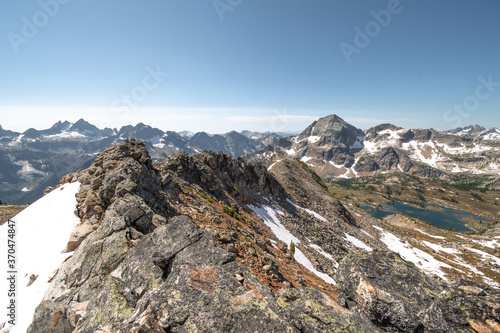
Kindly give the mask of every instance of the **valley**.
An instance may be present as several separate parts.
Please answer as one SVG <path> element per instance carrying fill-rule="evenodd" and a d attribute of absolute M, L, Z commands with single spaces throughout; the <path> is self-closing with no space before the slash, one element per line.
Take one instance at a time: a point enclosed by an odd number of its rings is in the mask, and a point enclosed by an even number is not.
<path fill-rule="evenodd" d="M 335 180 L 328 183 L 330 191 L 342 201 L 348 204 L 354 204 L 358 207 L 370 205 L 373 211 L 384 211 L 382 204 L 391 204 L 396 200 L 401 201 L 417 209 L 442 210 L 437 207 L 443 207 L 454 210 L 472 213 L 480 216 L 465 218 L 464 222 L 468 228 L 472 229 L 477 233 L 485 232 L 489 228 L 497 224 L 500 220 L 500 192 L 487 187 L 490 177 L 476 177 L 467 184 L 463 181 L 453 184 L 441 181 L 422 179 L 402 174 L 392 174 L 373 177 L 365 177 Z"/>

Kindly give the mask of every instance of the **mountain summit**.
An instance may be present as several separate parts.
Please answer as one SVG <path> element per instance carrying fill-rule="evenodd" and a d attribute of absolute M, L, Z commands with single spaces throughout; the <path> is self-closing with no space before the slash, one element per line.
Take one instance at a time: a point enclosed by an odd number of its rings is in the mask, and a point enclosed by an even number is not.
<path fill-rule="evenodd" d="M 337 146 L 342 145 L 349 147 L 353 146 L 355 143 L 357 138 L 363 136 L 363 131 L 344 121 L 343 119 L 336 115 L 331 115 L 319 119 L 310 125 L 297 137 L 297 141 L 300 142 L 306 140 L 312 143 L 317 143 L 321 145 L 329 144 Z"/>

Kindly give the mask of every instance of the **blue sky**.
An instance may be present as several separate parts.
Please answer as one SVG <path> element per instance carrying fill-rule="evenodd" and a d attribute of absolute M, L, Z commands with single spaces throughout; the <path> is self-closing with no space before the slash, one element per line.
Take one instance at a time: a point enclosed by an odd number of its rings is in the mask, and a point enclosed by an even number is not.
<path fill-rule="evenodd" d="M 30 1 L 0 0 L 0 124 L 5 128 L 22 131 L 30 127 L 47 128 L 58 120 L 75 121 L 81 117 L 101 127 L 114 127 L 141 122 L 166 130 L 203 130 L 213 133 L 247 129 L 261 131 L 295 131 L 303 129 L 316 118 L 335 113 L 363 130 L 386 121 L 403 127 L 447 129 L 477 123 L 486 127 L 500 126 L 500 0 L 452 0 L 430 1 L 418 0 L 360 1 L 320 0 L 148 0 L 138 1 L 52 0 Z"/>

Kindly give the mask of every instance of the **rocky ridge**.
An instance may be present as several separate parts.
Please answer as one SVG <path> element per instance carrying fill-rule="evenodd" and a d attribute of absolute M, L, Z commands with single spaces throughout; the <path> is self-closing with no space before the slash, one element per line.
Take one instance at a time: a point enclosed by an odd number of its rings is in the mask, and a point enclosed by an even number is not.
<path fill-rule="evenodd" d="M 317 175 L 304 164 L 294 160 L 284 160 L 269 168 L 272 174 L 262 165 L 254 165 L 221 153 L 205 152 L 193 155 L 177 154 L 158 164 L 153 164 L 144 144 L 134 140 L 128 140 L 100 154 L 88 169 L 65 177 L 63 181 L 78 181 L 82 184 L 78 197 L 77 211 L 81 221 L 68 245 L 67 251 L 74 250 L 72 256 L 62 264 L 34 317 L 29 332 L 157 332 L 218 331 L 363 332 L 394 331 L 395 326 L 432 332 L 430 323 L 437 320 L 445 332 L 451 332 L 449 321 L 457 319 L 440 315 L 440 307 L 448 304 L 438 295 L 449 286 L 428 277 L 413 265 L 406 263 L 397 255 L 385 255 L 386 245 L 377 238 L 377 222 L 345 207 L 326 190 Z M 478 299 L 483 293 L 470 296 L 467 301 L 485 304 L 476 315 L 466 311 L 456 315 L 466 329 L 500 323 L 494 289 L 477 285 L 489 299 Z M 358 268 L 360 262 L 352 259 L 360 256 L 381 263 L 375 279 L 384 293 L 375 292 L 370 302 L 385 302 L 383 310 L 377 306 L 368 307 L 350 286 L 359 285 L 360 274 L 366 274 L 365 280 L 375 275 Z M 400 281 L 417 289 L 418 306 L 400 290 L 392 289 L 388 276 L 401 264 L 410 273 L 400 276 Z M 407 315 L 416 312 L 425 310 L 429 319 L 402 325 Z M 295 256 L 289 254 L 290 238 L 296 245 Z M 431 290 L 426 297 L 418 297 L 427 289 Z M 381 311 L 387 320 L 377 320 Z"/>

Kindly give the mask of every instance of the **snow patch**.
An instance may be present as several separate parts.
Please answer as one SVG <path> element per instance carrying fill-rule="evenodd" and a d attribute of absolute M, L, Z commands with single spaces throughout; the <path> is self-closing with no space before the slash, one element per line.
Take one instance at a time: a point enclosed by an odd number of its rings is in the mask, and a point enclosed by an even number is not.
<path fill-rule="evenodd" d="M 73 228 L 81 221 L 74 213 L 77 204 L 75 196 L 80 187 L 80 182 L 66 184 L 43 197 L 11 219 L 16 223 L 17 268 L 17 311 L 16 326 L 12 328 L 11 333 L 26 331 L 32 320 L 35 309 L 43 299 L 45 292 L 49 286 L 48 280 L 52 277 L 54 272 L 71 253 L 60 253 L 65 249 Z M 7 267 L 7 260 L 1 260 L 0 265 L 0 291 L 8 290 L 6 277 Z M 1 253 L 7 253 L 7 242 L 8 228 L 7 223 L 0 227 L 0 243 Z M 0 311 L 0 322 L 7 321 L 6 311 Z M 29 278 L 32 274 L 39 276 L 28 288 Z"/>
<path fill-rule="evenodd" d="M 495 250 L 496 246 L 500 246 L 498 240 L 493 240 L 489 241 L 481 240 L 469 239 L 472 241 L 481 245 Z"/>
<path fill-rule="evenodd" d="M 263 219 L 264 223 L 271 229 L 278 239 L 282 241 L 289 245 L 292 241 L 296 244 L 300 244 L 300 240 L 291 234 L 280 222 L 276 214 L 284 214 L 277 209 L 269 206 L 255 207 L 257 206 L 249 205 L 248 206 L 251 210 Z M 295 260 L 311 271 L 313 273 L 328 283 L 335 284 L 335 281 L 331 277 L 324 273 L 317 271 L 307 257 L 295 246 L 295 254 L 294 256 Z"/>
<path fill-rule="evenodd" d="M 319 142 L 318 141 L 322 138 L 319 136 L 310 136 L 307 138 L 308 142 L 313 143 Z"/>
<path fill-rule="evenodd" d="M 381 240 L 390 250 L 400 254 L 402 258 L 413 263 L 420 269 L 427 273 L 436 275 L 440 277 L 444 280 L 447 280 L 445 274 L 440 268 L 448 268 L 453 269 L 453 267 L 437 260 L 427 253 L 417 248 L 415 248 L 406 242 L 403 242 L 397 237 L 391 233 L 386 231 L 382 228 L 377 226 L 372 226 L 381 232 Z"/>
<path fill-rule="evenodd" d="M 270 171 L 272 168 L 274 166 L 278 163 L 282 161 L 280 160 L 279 160 L 275 162 L 270 166 L 268 167 L 267 171 Z"/>
<path fill-rule="evenodd" d="M 307 257 L 296 247 L 295 250 L 295 254 L 294 256 L 295 260 L 301 264 L 317 276 L 326 282 L 332 284 L 336 284 L 335 280 L 328 275 L 324 273 L 317 271 Z"/>
<path fill-rule="evenodd" d="M 373 239 L 374 237 L 366 231 L 362 229 L 359 230 L 361 231 Z M 360 214 L 359 216 L 361 216 Z"/>
<path fill-rule="evenodd" d="M 363 143 L 364 139 L 364 136 L 357 136 L 355 143 L 351 146 L 351 149 L 363 149 L 364 147 Z"/>
<path fill-rule="evenodd" d="M 86 138 L 86 136 L 85 135 L 75 131 L 71 132 L 64 131 L 58 134 L 44 136 L 45 139 L 50 140 L 70 139 L 77 139 Z"/>
<path fill-rule="evenodd" d="M 272 207 L 264 205 L 261 207 L 257 207 L 252 205 L 248 205 L 249 208 L 260 217 L 261 217 L 266 225 L 271 229 L 278 239 L 283 241 L 286 244 L 290 244 L 292 241 L 296 244 L 300 243 L 300 240 L 294 236 L 282 225 L 277 216 L 279 214 L 277 209 L 273 209 Z"/>
<path fill-rule="evenodd" d="M 364 243 L 360 240 L 355 237 L 345 233 L 346 238 L 344 239 L 346 240 L 352 244 L 357 247 L 365 250 L 369 252 L 373 251 L 373 249 Z"/>
<path fill-rule="evenodd" d="M 488 253 L 477 249 L 471 248 L 466 247 L 467 249 L 480 255 L 481 256 L 482 256 L 484 261 L 493 261 L 495 264 L 500 266 L 500 258 L 493 256 Z"/>
<path fill-rule="evenodd" d="M 450 248 L 446 248 L 434 243 L 426 241 L 422 241 L 423 244 L 432 249 L 435 251 L 448 253 L 451 254 L 456 254 L 460 253 L 460 251 L 456 249 Z"/>
<path fill-rule="evenodd" d="M 438 236 L 427 233 L 419 229 L 414 229 L 420 232 L 421 233 L 433 238 L 440 239 L 444 239 L 446 238 L 442 236 Z"/>
<path fill-rule="evenodd" d="M 332 256 L 321 248 L 321 247 L 315 244 L 310 244 L 309 246 L 314 249 L 319 253 L 323 255 L 325 257 L 335 262 L 336 262 Z"/>
<path fill-rule="evenodd" d="M 288 200 L 286 201 L 293 205 L 296 209 L 300 209 L 305 211 L 309 214 L 313 216 L 317 219 L 324 222 L 328 222 L 328 220 L 319 214 L 311 210 L 302 207 L 297 205 L 289 199 L 285 199 Z"/>

